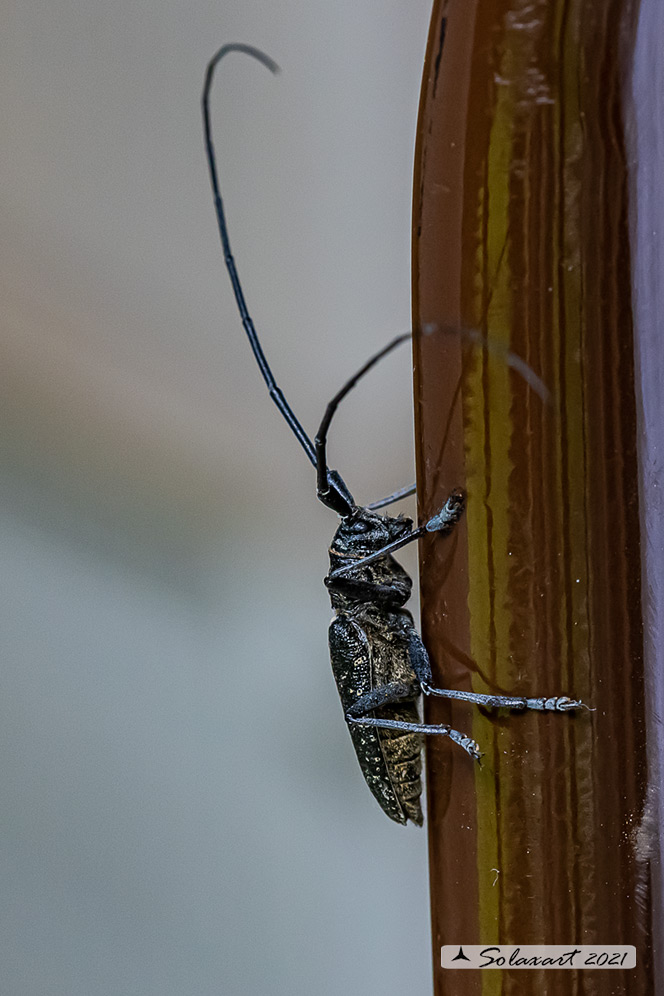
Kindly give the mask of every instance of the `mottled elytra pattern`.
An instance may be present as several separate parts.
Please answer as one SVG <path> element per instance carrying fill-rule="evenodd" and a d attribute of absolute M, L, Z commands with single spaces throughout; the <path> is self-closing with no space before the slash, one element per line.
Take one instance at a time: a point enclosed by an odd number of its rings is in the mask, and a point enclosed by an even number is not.
<path fill-rule="evenodd" d="M 349 709 L 357 698 L 377 687 L 390 683 L 390 670 L 397 671 L 412 695 L 408 698 L 376 708 L 372 714 L 378 718 L 416 724 L 419 720 L 415 702 L 421 691 L 409 661 L 405 627 L 413 625 L 408 614 L 365 605 L 340 611 L 329 627 L 329 641 L 333 669 L 344 709 Z M 423 818 L 420 804 L 422 734 L 396 729 L 384 729 L 351 723 L 349 728 L 363 774 L 372 792 L 385 812 L 394 820 L 404 823 L 409 819 L 420 826 Z"/>

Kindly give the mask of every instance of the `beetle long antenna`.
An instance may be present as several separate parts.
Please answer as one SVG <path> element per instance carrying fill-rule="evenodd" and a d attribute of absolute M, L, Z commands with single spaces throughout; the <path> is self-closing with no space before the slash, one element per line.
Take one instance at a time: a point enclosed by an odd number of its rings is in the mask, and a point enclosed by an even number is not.
<path fill-rule="evenodd" d="M 422 335 L 429 335 L 434 334 L 440 331 L 446 334 L 459 336 L 472 344 L 488 351 L 492 355 L 500 359 L 509 367 L 515 370 L 534 393 L 538 395 L 545 405 L 550 405 L 552 400 L 551 393 L 545 384 L 528 363 L 517 354 L 508 348 L 504 343 L 488 338 L 476 329 L 470 328 L 457 328 L 449 326 L 440 326 L 436 323 L 430 323 L 422 327 Z"/>
<path fill-rule="evenodd" d="M 324 494 L 327 482 L 326 445 L 329 426 L 339 404 L 343 399 L 357 383 L 371 368 L 400 344 L 410 339 L 412 334 L 408 332 L 398 336 L 375 354 L 348 380 L 327 405 L 326 410 L 315 438 L 315 449 L 317 468 L 317 482 L 319 495 Z"/>
<path fill-rule="evenodd" d="M 474 329 L 456 328 L 430 323 L 422 328 L 422 335 L 431 335 L 440 332 L 458 336 L 482 348 L 486 348 L 490 353 L 499 357 L 510 367 L 516 371 L 545 404 L 551 404 L 551 394 L 544 383 L 524 360 L 501 343 L 489 339 Z M 340 402 L 366 373 L 379 361 L 399 345 L 413 336 L 410 332 L 398 336 L 366 362 L 363 367 L 350 378 L 328 404 L 315 439 L 315 447 L 318 471 L 318 487 L 319 497 L 326 493 L 323 489 L 326 479 L 326 446 L 328 430 L 332 419 Z M 417 484 L 413 483 L 365 507 L 373 510 L 377 510 L 415 493 Z"/>
<path fill-rule="evenodd" d="M 280 70 L 277 64 L 260 50 L 246 44 L 227 44 L 219 49 L 207 65 L 202 100 L 206 151 L 215 206 L 226 267 L 228 271 L 242 322 L 259 368 L 268 388 L 269 394 L 303 448 L 312 464 L 317 467 L 315 448 L 277 385 L 264 354 L 252 319 L 249 314 L 231 250 L 223 204 L 220 192 L 210 119 L 210 93 L 215 69 L 220 60 L 231 51 L 241 52 L 254 58 L 275 74 Z"/>

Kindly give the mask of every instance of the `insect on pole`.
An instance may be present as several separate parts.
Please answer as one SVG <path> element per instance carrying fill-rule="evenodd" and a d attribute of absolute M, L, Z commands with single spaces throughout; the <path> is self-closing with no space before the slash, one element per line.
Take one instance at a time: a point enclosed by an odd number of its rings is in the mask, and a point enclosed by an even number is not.
<path fill-rule="evenodd" d="M 210 94 L 215 71 L 222 58 L 233 52 L 249 56 L 273 72 L 277 69 L 271 58 L 250 46 L 232 44 L 221 47 L 207 66 L 202 101 L 206 153 L 224 259 L 242 323 L 258 366 L 273 401 L 315 469 L 317 499 L 341 517 L 330 547 L 330 570 L 325 580 L 335 614 L 329 630 L 330 658 L 345 718 L 364 779 L 383 811 L 396 822 L 421 824 L 421 753 L 423 736 L 447 740 L 471 768 L 481 760 L 481 748 L 471 736 L 447 723 L 422 723 L 416 707 L 421 694 L 461 702 L 468 715 L 474 705 L 493 710 L 569 712 L 581 709 L 583 702 L 558 694 L 523 696 L 516 690 L 507 696 L 492 689 L 481 692 L 437 686 L 433 679 L 428 653 L 405 605 L 411 594 L 412 580 L 391 554 L 428 534 L 439 544 L 445 544 L 464 514 L 465 494 L 461 489 L 447 486 L 446 493 L 415 528 L 410 518 L 388 516 L 377 512 L 411 491 L 407 486 L 365 507 L 357 505 L 341 475 L 327 466 L 327 437 L 336 410 L 348 393 L 392 350 L 410 338 L 409 334 L 397 336 L 350 377 L 327 405 L 313 443 L 275 381 L 247 307 L 232 253 L 221 193 L 210 119 Z"/>
<path fill-rule="evenodd" d="M 451 479 L 467 493 L 466 516 L 446 548 L 427 538 L 421 546 L 422 631 L 438 683 L 464 689 L 568 687 L 595 708 L 582 722 L 531 713 L 517 723 L 475 710 L 471 733 L 484 749 L 482 768 L 470 768 L 432 742 L 427 747 L 435 994 L 515 993 L 645 993 L 664 991 L 661 972 L 662 928 L 660 786 L 661 724 L 654 719 L 653 698 L 661 684 L 661 650 L 644 654 L 644 618 L 655 619 L 652 591 L 661 588 L 662 559 L 642 539 L 642 526 L 655 509 L 652 470 L 643 463 L 645 430 L 636 431 L 646 383 L 634 360 L 651 327 L 634 324 L 633 297 L 637 175 L 628 173 L 639 161 L 626 139 L 636 113 L 628 95 L 638 6 L 617 0 L 553 0 L 525 5 L 515 0 L 488 0 L 475 4 L 453 0 L 434 4 L 423 83 L 416 159 L 413 237 L 415 326 L 467 327 L 523 358 L 551 391 L 548 404 L 488 349 L 473 349 L 457 338 L 420 336 L 415 341 L 419 509 L 426 517 Z M 567 944 L 636 945 L 637 968 L 612 973 L 571 971 L 485 974 L 441 969 L 441 944 Z M 426 721 L 459 723 L 459 705 L 427 700 Z M 643 221 L 647 246 L 654 226 Z"/>
<path fill-rule="evenodd" d="M 584 706 L 579 700 L 556 694 L 526 696 L 437 687 L 433 678 L 428 654 L 405 604 L 411 596 L 412 580 L 391 554 L 428 534 L 444 544 L 464 514 L 465 493 L 452 487 L 417 527 L 406 517 L 381 515 L 378 511 L 411 490 L 405 487 L 365 507 L 358 505 L 340 474 L 327 466 L 327 438 L 334 414 L 345 397 L 389 352 L 411 337 L 398 335 L 354 373 L 327 405 L 313 443 L 275 382 L 249 312 L 231 250 L 220 186 L 210 118 L 210 96 L 214 74 L 219 62 L 231 52 L 247 55 L 275 73 L 277 67 L 270 57 L 248 45 L 225 45 L 213 56 L 206 70 L 202 104 L 206 151 L 224 259 L 243 326 L 271 398 L 315 469 L 317 498 L 341 518 L 330 547 L 330 571 L 325 580 L 335 614 L 329 629 L 330 656 L 344 715 L 364 778 L 383 811 L 397 823 L 423 823 L 420 802 L 422 737 L 443 738 L 458 747 L 471 767 L 481 759 L 480 747 L 472 737 L 446 723 L 422 723 L 416 708 L 421 694 L 461 702 L 468 713 L 470 706 L 521 711 L 572 712 Z"/>

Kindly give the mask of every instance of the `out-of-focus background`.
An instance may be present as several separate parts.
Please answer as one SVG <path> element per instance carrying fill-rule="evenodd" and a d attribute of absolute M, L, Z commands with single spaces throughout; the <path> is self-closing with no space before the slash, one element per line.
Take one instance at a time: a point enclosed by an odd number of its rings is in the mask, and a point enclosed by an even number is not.
<path fill-rule="evenodd" d="M 409 326 L 411 180 L 417 107 L 431 1 L 360 0 L 240 3 L 180 0 L 137 5 L 57 1 L 5 7 L 2 36 L 1 473 L 2 692 L 0 989 L 5 996 L 240 994 L 393 994 L 430 992 L 430 954 L 425 832 L 392 824 L 380 811 L 361 778 L 334 686 L 327 653 L 328 598 L 322 582 L 336 516 L 316 503 L 314 472 L 269 400 L 239 323 L 219 248 L 201 136 L 199 101 L 205 62 L 226 41 L 262 46 L 283 68 L 277 79 L 246 57 L 231 55 L 220 68 L 214 93 L 216 141 L 233 246 L 249 302 L 275 374 L 304 425 L 313 433 L 328 399 L 370 354 Z M 379 367 L 344 404 L 332 429 L 330 458 L 361 502 L 376 499 L 413 478 L 411 367 L 408 347 Z"/>

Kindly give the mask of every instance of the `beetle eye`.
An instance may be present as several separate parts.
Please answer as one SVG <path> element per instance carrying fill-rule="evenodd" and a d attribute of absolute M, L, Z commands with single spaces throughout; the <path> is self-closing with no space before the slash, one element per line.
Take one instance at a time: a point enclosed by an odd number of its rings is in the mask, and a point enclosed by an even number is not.
<path fill-rule="evenodd" d="M 368 532 L 371 527 L 369 523 L 362 519 L 359 519 L 353 524 L 352 529 L 353 533 L 360 534 Z"/>

